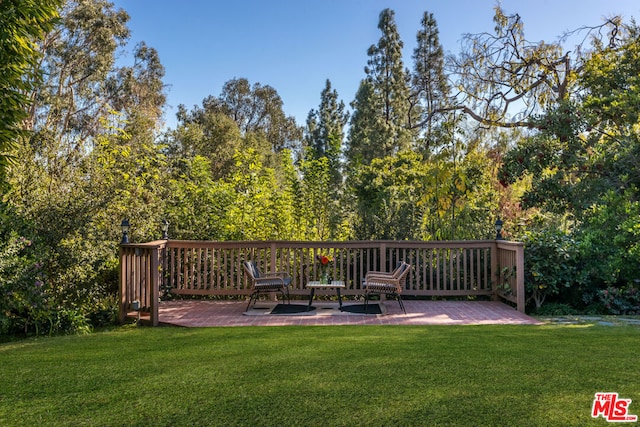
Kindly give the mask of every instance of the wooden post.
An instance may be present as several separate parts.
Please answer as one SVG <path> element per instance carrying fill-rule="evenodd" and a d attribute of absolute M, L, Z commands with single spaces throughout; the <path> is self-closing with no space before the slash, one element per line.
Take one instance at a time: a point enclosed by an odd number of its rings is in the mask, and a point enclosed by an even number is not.
<path fill-rule="evenodd" d="M 524 277 L 525 276 L 524 271 L 524 247 L 521 243 L 516 248 L 516 278 L 517 296 L 516 294 L 517 302 L 517 310 L 520 312 L 525 313 L 525 299 L 526 293 Z"/>
<path fill-rule="evenodd" d="M 148 293 L 150 300 L 150 319 L 152 326 L 158 326 L 159 322 L 159 290 L 161 283 L 160 267 L 161 263 L 160 256 L 162 252 L 158 246 L 152 248 L 151 252 L 150 273 L 150 280 L 147 281 L 149 286 Z"/>
<path fill-rule="evenodd" d="M 387 267 L 387 262 L 386 251 L 387 247 L 386 242 L 381 242 L 379 249 L 380 253 L 379 252 L 380 261 L 380 265 L 378 269 L 378 270 L 383 271 L 389 271 Z"/>
<path fill-rule="evenodd" d="M 120 246 L 120 252 L 119 275 L 119 321 L 122 325 L 125 321 L 127 312 L 126 308 L 127 302 L 127 285 L 126 274 L 127 264 L 125 254 L 125 248 L 122 246 Z"/>
<path fill-rule="evenodd" d="M 497 240 L 491 247 L 491 252 L 490 256 L 491 264 L 491 274 L 490 278 L 491 282 L 491 288 L 492 300 L 497 300 L 498 298 L 497 294 L 498 290 L 498 284 L 500 277 L 499 265 L 498 260 L 499 254 Z"/>

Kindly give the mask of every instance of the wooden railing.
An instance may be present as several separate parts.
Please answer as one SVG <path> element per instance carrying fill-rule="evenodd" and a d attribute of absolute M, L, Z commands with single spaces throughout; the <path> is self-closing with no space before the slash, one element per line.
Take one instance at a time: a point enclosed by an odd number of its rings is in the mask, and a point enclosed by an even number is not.
<path fill-rule="evenodd" d="M 506 300 L 514 304 L 518 310 L 524 312 L 524 252 L 522 243 L 490 240 L 484 241 L 371 241 L 315 242 L 265 241 L 218 242 L 161 240 L 144 244 L 127 244 L 121 246 L 121 283 L 120 314 L 122 322 L 133 308 L 149 314 L 152 325 L 158 324 L 158 300 L 161 293 L 220 296 L 247 295 L 252 291 L 242 268 L 242 261 L 253 260 L 264 272 L 285 271 L 292 277 L 291 291 L 292 296 L 309 294 L 304 285 L 307 281 L 317 279 L 319 274 L 316 256 L 322 254 L 332 257 L 329 276 L 345 281 L 344 295 L 359 295 L 363 293 L 362 280 L 369 270 L 391 271 L 399 261 L 407 261 L 412 267 L 402 294 L 408 296 L 440 296 L 444 297 L 485 295 Z"/>
<path fill-rule="evenodd" d="M 496 296 L 515 304 L 519 311 L 524 313 L 525 303 L 524 261 L 524 245 L 521 243 L 498 240 L 496 244 L 497 262 L 496 266 L 497 268 L 495 276 L 497 281 L 495 288 L 496 292 Z"/>
<path fill-rule="evenodd" d="M 128 244 L 120 246 L 120 293 L 119 298 L 120 302 L 119 315 L 121 323 L 131 311 L 144 312 L 148 313 L 153 326 L 158 326 L 158 305 L 162 280 L 162 276 L 166 244 L 167 241 L 155 241 L 143 244 Z"/>

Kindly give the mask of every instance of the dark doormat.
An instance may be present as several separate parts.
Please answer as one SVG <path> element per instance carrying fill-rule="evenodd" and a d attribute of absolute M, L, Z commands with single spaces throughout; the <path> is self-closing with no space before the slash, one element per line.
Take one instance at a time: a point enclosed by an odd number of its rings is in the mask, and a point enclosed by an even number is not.
<path fill-rule="evenodd" d="M 373 304 L 367 304 L 365 313 L 365 305 L 363 304 L 344 305 L 342 311 L 357 314 L 382 314 L 381 306 L 377 303 Z"/>
<path fill-rule="evenodd" d="M 270 314 L 281 315 L 294 314 L 301 315 L 310 314 L 315 314 L 316 307 L 310 307 L 306 304 L 302 305 L 298 304 L 278 304 L 268 313 Z"/>

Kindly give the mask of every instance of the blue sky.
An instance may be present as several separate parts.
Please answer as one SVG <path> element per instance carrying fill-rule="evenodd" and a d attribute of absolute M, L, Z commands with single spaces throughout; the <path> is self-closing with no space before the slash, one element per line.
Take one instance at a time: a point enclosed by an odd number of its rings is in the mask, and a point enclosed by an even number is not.
<path fill-rule="evenodd" d="M 378 41 L 380 33 L 377 27 L 379 13 L 386 7 L 394 10 L 398 29 L 405 46 L 404 62 L 406 67 L 412 68 L 411 56 L 422 16 L 425 11 L 433 13 L 439 28 L 441 43 L 447 53 L 458 53 L 461 36 L 466 33 L 492 32 L 495 0 L 182 0 L 114 0 L 114 5 L 129 12 L 132 35 L 128 53 L 140 40 L 156 49 L 166 70 L 167 102 L 165 117 L 168 127 L 175 127 L 175 114 L 179 103 L 191 108 L 210 95 L 218 96 L 224 83 L 234 78 L 246 78 L 251 82 L 274 87 L 283 100 L 285 114 L 294 116 L 300 125 L 304 125 L 308 112 L 318 107 L 326 79 L 330 79 L 340 98 L 348 105 L 353 99 L 360 81 L 364 76 L 368 47 Z M 599 25 L 605 17 L 621 14 L 627 19 L 640 17 L 640 3 L 636 0 L 504 0 L 500 3 L 507 14 L 519 13 L 525 25 L 525 36 L 531 41 L 554 41 L 565 31 L 585 25 Z"/>

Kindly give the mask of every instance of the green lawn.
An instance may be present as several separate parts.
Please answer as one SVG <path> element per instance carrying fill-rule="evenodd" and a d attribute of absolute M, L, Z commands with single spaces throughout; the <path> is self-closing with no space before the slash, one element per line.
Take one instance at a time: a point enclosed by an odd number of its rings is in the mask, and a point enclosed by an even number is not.
<path fill-rule="evenodd" d="M 0 426 L 121 426 L 264 425 L 283 426 L 354 425 L 571 426 L 608 425 L 604 418 L 592 419 L 590 413 L 595 391 L 618 392 L 621 398 L 633 399 L 629 413 L 640 416 L 640 328 L 593 326 L 426 326 L 252 327 L 187 329 L 177 328 L 129 328 L 83 336 L 68 336 L 0 344 Z"/>

